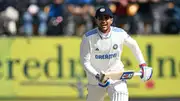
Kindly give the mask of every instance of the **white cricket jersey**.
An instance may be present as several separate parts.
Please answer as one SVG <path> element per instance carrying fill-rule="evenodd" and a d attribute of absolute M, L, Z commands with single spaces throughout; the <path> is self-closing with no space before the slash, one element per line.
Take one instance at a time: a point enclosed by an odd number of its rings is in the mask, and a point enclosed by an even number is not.
<path fill-rule="evenodd" d="M 89 84 L 98 84 L 98 82 L 95 77 L 95 75 L 101 71 L 106 71 L 104 72 L 111 71 L 117 71 L 124 70 L 123 68 L 124 66 L 121 60 L 121 55 L 123 48 L 123 44 L 127 45 L 132 51 L 136 57 L 139 63 L 145 63 L 143 56 L 140 50 L 138 45 L 135 40 L 130 37 L 123 29 L 111 26 L 111 29 L 109 33 L 108 34 L 104 34 L 97 29 L 99 28 L 96 28 L 87 32 L 83 37 L 80 48 L 80 56 L 83 67 L 86 72 Z"/>

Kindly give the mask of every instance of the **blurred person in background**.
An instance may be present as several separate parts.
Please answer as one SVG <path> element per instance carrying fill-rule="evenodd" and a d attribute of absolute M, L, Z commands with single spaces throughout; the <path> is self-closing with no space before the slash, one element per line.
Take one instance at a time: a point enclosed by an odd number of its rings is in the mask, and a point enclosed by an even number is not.
<path fill-rule="evenodd" d="M 9 4 L 13 5 L 13 7 L 14 7 L 18 10 L 19 14 L 19 19 L 17 23 L 17 35 L 19 36 L 24 35 L 23 30 L 23 16 L 24 12 L 26 12 L 29 5 L 29 1 L 31 0 L 7 0 L 6 3 L 8 1 Z"/>
<path fill-rule="evenodd" d="M 37 34 L 41 36 L 42 36 L 46 35 L 47 27 L 47 15 L 42 9 L 41 10 L 37 4 L 37 1 L 36 0 L 32 0 L 26 12 L 24 12 L 23 17 L 23 29 L 25 36 L 32 36 Z"/>
<path fill-rule="evenodd" d="M 115 22 L 114 20 L 116 26 L 122 28 L 124 28 L 124 25 L 127 24 L 127 23 L 129 19 L 128 20 L 127 10 L 128 4 L 128 0 L 108 0 L 111 2 L 110 7 L 110 8 L 114 14 L 114 18 Z"/>
<path fill-rule="evenodd" d="M 64 0 L 52 0 L 54 1 L 50 4 L 49 8 L 48 17 L 48 29 L 47 34 L 48 36 L 65 35 L 64 32 L 65 34 L 64 30 L 66 26 L 65 23 L 65 21 L 67 13 L 64 2 Z"/>
<path fill-rule="evenodd" d="M 138 14 L 138 33 L 141 34 L 147 34 L 145 35 L 152 33 L 152 27 L 154 19 L 153 13 L 151 5 L 151 2 L 152 4 L 151 0 L 138 0 L 139 7 Z"/>
<path fill-rule="evenodd" d="M 161 32 L 161 27 L 162 23 L 161 25 L 162 20 L 166 17 L 165 16 L 164 12 L 166 7 L 165 3 L 164 3 L 160 0 L 150 0 L 152 1 L 152 5 L 151 3 L 152 7 L 151 5 L 153 15 L 154 19 L 152 27 L 152 33 L 155 34 L 160 34 Z"/>
<path fill-rule="evenodd" d="M 16 6 L 16 1 L 12 2 L 7 2 L 11 0 L 1 0 L 0 3 L 1 7 L 0 8 L 1 13 L 0 11 L 0 35 L 11 36 L 17 35 L 17 23 L 19 19 L 19 11 L 14 7 L 16 7 L 15 4 Z"/>
<path fill-rule="evenodd" d="M 139 4 L 138 6 L 137 0 L 129 0 L 127 7 L 127 12 L 126 10 L 128 17 L 128 23 L 127 21 L 128 25 L 129 29 L 128 27 L 128 33 L 131 34 L 137 34 L 138 27 L 137 26 L 138 21 L 137 18 L 137 13 L 139 9 Z"/>
<path fill-rule="evenodd" d="M 164 13 L 165 13 L 166 17 L 163 22 L 162 27 L 162 31 L 163 33 L 172 34 L 178 34 L 180 30 L 180 4 L 179 6 L 177 1 L 168 1 L 168 6 Z"/>
<path fill-rule="evenodd" d="M 92 0 L 66 0 L 68 12 L 67 21 L 66 29 L 65 30 L 65 34 L 69 36 L 75 35 L 76 36 L 82 36 L 85 31 L 92 29 L 93 25 L 91 17 L 89 12 L 90 6 L 92 6 L 91 4 Z"/>
<path fill-rule="evenodd" d="M 108 0 L 110 3 L 110 8 L 114 14 L 115 15 L 114 18 L 115 22 L 114 20 L 116 26 L 122 28 L 123 28 L 127 31 L 128 31 L 129 34 L 135 34 L 137 30 L 136 25 L 137 27 L 136 23 L 137 24 L 135 17 L 138 10 L 138 6 L 139 7 L 136 2 L 136 0 Z"/>

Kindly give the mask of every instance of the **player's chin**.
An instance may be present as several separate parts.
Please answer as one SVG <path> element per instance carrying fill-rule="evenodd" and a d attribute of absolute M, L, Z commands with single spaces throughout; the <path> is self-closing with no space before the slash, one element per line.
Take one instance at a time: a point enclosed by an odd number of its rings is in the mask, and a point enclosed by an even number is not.
<path fill-rule="evenodd" d="M 101 26 L 102 31 L 107 31 L 108 29 L 108 27 L 107 26 L 103 26 L 102 28 Z"/>

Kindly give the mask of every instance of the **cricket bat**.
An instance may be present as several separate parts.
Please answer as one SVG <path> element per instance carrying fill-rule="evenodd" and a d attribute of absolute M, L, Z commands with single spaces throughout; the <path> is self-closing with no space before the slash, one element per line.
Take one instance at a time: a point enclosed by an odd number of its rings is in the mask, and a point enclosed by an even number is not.
<path fill-rule="evenodd" d="M 119 80 L 126 79 L 130 79 L 134 76 L 140 76 L 143 74 L 140 72 L 136 72 L 132 70 L 128 70 L 130 71 L 124 71 L 112 72 L 108 72 L 106 73 L 102 71 L 103 72 L 101 72 L 105 79 L 108 78 L 112 79 L 113 80 Z"/>

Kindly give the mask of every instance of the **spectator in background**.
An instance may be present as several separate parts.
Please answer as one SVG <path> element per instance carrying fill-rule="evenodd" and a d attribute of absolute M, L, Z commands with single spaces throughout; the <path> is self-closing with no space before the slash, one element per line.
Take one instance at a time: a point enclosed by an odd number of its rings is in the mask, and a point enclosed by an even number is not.
<path fill-rule="evenodd" d="M 19 13 L 18 9 L 16 9 L 17 0 L 0 0 L 0 34 L 11 36 L 12 35 L 16 35 L 17 33 L 17 26 L 16 26 L 19 19 Z"/>
<path fill-rule="evenodd" d="M 49 6 L 48 21 L 48 28 L 47 35 L 51 36 L 56 35 L 64 35 L 65 22 L 66 16 L 65 18 L 66 13 L 65 4 L 64 5 L 64 0 L 53 0 L 53 3 Z"/>
<path fill-rule="evenodd" d="M 27 10 L 23 15 L 23 22 L 24 32 L 26 36 L 31 36 L 36 34 L 36 33 L 41 36 L 44 35 L 46 35 L 47 27 L 47 15 L 43 10 L 38 7 L 37 2 L 33 1 L 34 2 L 30 4 Z"/>
<path fill-rule="evenodd" d="M 163 22 L 163 27 L 162 25 L 163 30 L 161 30 L 165 33 L 170 34 L 178 34 L 180 30 L 180 8 L 176 2 L 174 2 L 170 1 L 169 3 L 168 1 L 168 7 L 165 11 L 166 16 L 167 16 L 165 20 Z"/>
<path fill-rule="evenodd" d="M 128 33 L 131 34 L 137 34 L 138 27 L 137 26 L 138 21 L 137 18 L 137 13 L 139 9 L 139 4 L 138 6 L 137 0 L 129 0 L 128 6 L 127 9 L 127 13 L 129 18 L 128 25 L 129 23 L 129 28 Z"/>
<path fill-rule="evenodd" d="M 138 5 L 134 2 L 136 2 L 136 0 L 109 0 L 109 2 L 111 2 L 109 6 L 110 6 L 110 8 L 114 14 L 115 15 L 114 18 L 115 26 L 122 28 L 123 28 L 130 34 L 135 34 L 137 29 L 136 26 L 136 22 L 137 24 L 135 17 L 136 14 L 138 9 Z"/>
<path fill-rule="evenodd" d="M 110 7 L 114 6 L 114 8 L 113 11 L 112 8 L 110 9 L 112 10 L 114 14 L 115 25 L 118 27 L 122 27 L 120 28 L 124 27 L 124 24 L 127 24 L 128 20 L 127 9 L 128 4 L 128 0 L 108 0 L 112 2 L 111 3 Z"/>
<path fill-rule="evenodd" d="M 148 34 L 152 33 L 152 27 L 154 19 L 153 13 L 151 5 L 152 2 L 149 0 L 138 0 L 139 5 L 138 16 L 138 33 L 141 34 Z"/>
<path fill-rule="evenodd" d="M 65 30 L 66 35 L 70 35 L 71 37 L 71 35 L 82 36 L 83 33 L 91 29 L 92 29 L 93 25 L 92 20 L 90 16 L 89 11 L 91 4 L 92 1 L 90 0 L 67 0 L 67 4 L 68 14 L 67 21 L 66 32 Z"/>
<path fill-rule="evenodd" d="M 159 34 L 161 31 L 161 22 L 164 18 L 165 17 L 164 13 L 163 13 L 165 9 L 164 8 L 164 3 L 160 2 L 160 0 L 151 0 L 152 2 L 151 6 L 152 5 L 151 9 L 152 8 L 153 15 L 154 19 L 152 27 L 152 33 L 157 34 Z"/>
<path fill-rule="evenodd" d="M 19 12 L 13 7 L 10 6 L 8 7 L 3 11 L 0 13 L 0 35 L 13 36 L 17 34 L 17 25 L 16 27 L 17 22 L 19 19 Z"/>

